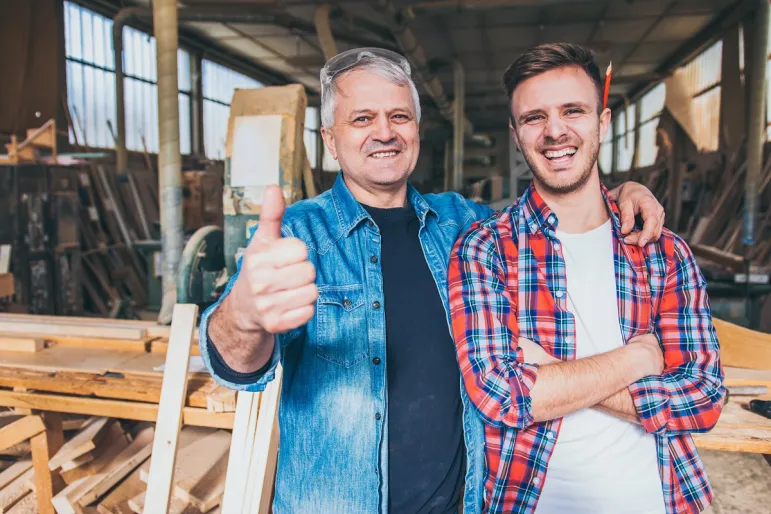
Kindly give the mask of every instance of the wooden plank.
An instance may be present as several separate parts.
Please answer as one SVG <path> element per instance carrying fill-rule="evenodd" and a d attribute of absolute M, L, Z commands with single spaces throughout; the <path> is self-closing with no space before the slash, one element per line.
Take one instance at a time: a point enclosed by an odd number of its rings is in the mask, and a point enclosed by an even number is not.
<path fill-rule="evenodd" d="M 128 505 L 129 500 L 135 497 L 146 489 L 145 484 L 140 480 L 139 476 L 140 470 L 136 469 L 124 480 L 104 498 L 101 501 L 97 507 L 97 511 L 101 514 L 129 514 L 133 512 Z"/>
<path fill-rule="evenodd" d="M 62 478 L 68 485 L 85 478 L 93 476 L 100 472 L 122 451 L 129 445 L 130 439 L 123 430 L 120 424 L 112 420 L 110 427 L 104 434 L 98 444 L 98 448 L 95 452 L 95 458 L 90 462 L 66 472 L 61 473 Z"/>
<path fill-rule="evenodd" d="M 30 439 L 45 430 L 45 426 L 40 416 L 34 415 L 30 415 L 22 418 L 10 424 L 0 428 L 0 450 L 3 450 Z"/>
<path fill-rule="evenodd" d="M 165 355 L 167 351 L 168 347 L 168 339 L 155 339 L 150 344 L 150 353 L 160 353 Z M 191 351 L 191 355 L 196 356 L 200 356 L 200 349 L 197 337 L 194 337 L 194 341 L 192 343 Z"/>
<path fill-rule="evenodd" d="M 9 484 L 32 468 L 32 462 L 31 458 L 25 458 L 16 462 L 0 473 L 0 491 Z"/>
<path fill-rule="evenodd" d="M 226 454 L 230 446 L 231 435 L 228 431 L 219 430 L 199 438 L 182 448 L 181 444 L 175 460 L 174 483 L 192 480 L 194 485 L 207 471 L 213 467 L 222 455 Z M 141 471 L 140 478 L 147 484 L 150 479 L 150 468 Z"/>
<path fill-rule="evenodd" d="M 37 496 L 38 514 L 54 514 L 55 511 L 51 502 L 52 498 L 62 487 L 61 477 L 50 472 L 49 467 L 50 458 L 61 448 L 63 441 L 63 434 L 61 426 L 61 416 L 57 413 L 45 413 L 44 418 L 46 425 L 46 430 L 31 439 L 31 447 L 35 481 L 35 489 Z"/>
<path fill-rule="evenodd" d="M 79 326 L 115 327 L 122 328 L 130 328 L 149 329 L 155 327 L 168 328 L 163 325 L 159 325 L 155 322 L 142 320 L 115 319 L 109 318 L 81 316 L 67 316 L 17 313 L 0 313 L 0 321 L 65 324 Z"/>
<path fill-rule="evenodd" d="M 242 512 L 244 501 L 244 495 L 247 485 L 249 459 L 253 452 L 255 430 L 258 411 L 263 393 L 242 392 L 238 394 L 230 453 L 226 479 L 226 485 L 223 500 L 223 509 L 227 512 L 236 514 Z"/>
<path fill-rule="evenodd" d="M 733 367 L 725 366 L 724 371 L 725 377 L 724 384 L 726 387 L 735 386 L 743 386 L 764 385 L 771 388 L 771 369 L 767 370 L 754 370 L 737 368 Z"/>
<path fill-rule="evenodd" d="M 114 421 L 102 415 L 101 417 L 94 417 L 89 420 L 81 431 L 63 445 L 50 460 L 49 465 L 49 469 L 53 471 L 59 469 L 64 463 L 77 458 L 95 449 L 99 440 L 99 436 L 113 424 Z"/>
<path fill-rule="evenodd" d="M 61 467 L 61 471 L 69 471 L 78 467 L 83 466 L 93 461 L 95 456 L 90 452 L 85 454 L 70 461 L 63 463 Z"/>
<path fill-rule="evenodd" d="M 51 394 L 19 393 L 0 389 L 0 406 L 28 408 L 49 411 L 90 415 L 104 415 L 118 419 L 128 419 L 142 421 L 155 421 L 158 416 L 158 405 L 136 402 L 65 396 Z M 183 424 L 206 427 L 229 429 L 233 428 L 234 413 L 212 413 L 203 408 L 184 407 L 183 412 Z"/>
<path fill-rule="evenodd" d="M 54 392 L 85 396 L 123 400 L 131 400 L 154 403 L 158 403 L 160 399 L 162 376 L 110 374 L 69 372 L 51 372 L 0 367 L 0 387 L 24 387 L 28 389 L 43 392 Z M 211 376 L 203 374 L 193 374 L 188 381 L 187 406 L 208 408 L 208 391 L 215 382 Z"/>
<path fill-rule="evenodd" d="M 730 399 L 725 406 L 716 426 L 710 432 L 703 434 L 693 434 L 693 438 L 697 448 L 702 449 L 771 454 L 771 419 L 765 418 L 746 409 L 748 399 Z"/>
<path fill-rule="evenodd" d="M 14 276 L 9 273 L 0 273 L 0 298 L 9 297 L 15 295 L 15 285 Z"/>
<path fill-rule="evenodd" d="M 279 439 L 278 412 L 282 382 L 283 368 L 279 366 L 274 380 L 270 382 L 266 388 L 266 395 L 260 405 L 255 436 L 255 445 L 249 466 L 247 486 L 247 493 L 252 499 L 246 502 L 243 509 L 250 514 L 270 513 L 271 494 L 274 487 Z"/>
<path fill-rule="evenodd" d="M 129 351 L 120 351 L 109 349 L 69 347 L 57 345 L 31 354 L 4 352 L 0 353 L 0 366 L 19 369 L 27 369 L 47 372 L 70 371 L 97 374 L 104 374 L 110 371 L 117 373 L 136 373 L 140 371 L 139 363 L 128 364 L 126 371 L 122 367 L 122 363 L 130 363 L 140 356 L 149 355 L 141 352 Z M 151 361 L 147 361 L 142 374 L 161 376 L 162 372 L 152 370 Z"/>
<path fill-rule="evenodd" d="M 0 245 L 0 274 L 9 273 L 10 269 L 11 250 L 12 246 L 8 244 Z"/>
<path fill-rule="evenodd" d="M 178 438 L 183 418 L 182 411 L 186 395 L 192 335 L 195 329 L 198 311 L 197 304 L 176 304 L 172 318 L 172 331 L 166 359 L 163 386 L 159 408 L 159 414 L 156 426 L 156 433 L 153 445 L 153 457 L 150 469 L 150 479 L 148 483 L 147 497 L 150 501 L 145 505 L 144 514 L 162 514 L 167 511 L 170 503 L 174 471 L 174 463 L 178 447 Z"/>
<path fill-rule="evenodd" d="M 721 362 L 726 366 L 742 368 L 771 370 L 771 335 L 755 331 L 718 319 L 713 319 L 720 345 Z"/>
<path fill-rule="evenodd" d="M 146 328 L 117 327 L 86 325 L 80 325 L 57 322 L 17 321 L 0 320 L 0 333 L 11 334 L 18 334 L 41 333 L 54 336 L 81 337 L 115 339 L 124 339 L 137 340 L 146 336 Z"/>
<path fill-rule="evenodd" d="M 31 352 L 36 352 L 45 348 L 45 342 L 42 338 L 19 337 L 13 337 L 0 335 L 0 351 Z"/>
<path fill-rule="evenodd" d="M 34 471 L 30 468 L 2 489 L 0 489 L 0 514 L 9 512 L 9 510 L 19 503 L 23 498 L 29 494 L 32 489 L 29 485 L 30 480 L 34 480 Z"/>
<path fill-rule="evenodd" d="M 224 453 L 213 466 L 198 476 L 189 477 L 175 484 L 174 493 L 176 497 L 188 502 L 192 506 L 203 512 L 208 512 L 219 505 L 222 501 L 224 493 L 229 455 Z"/>
<path fill-rule="evenodd" d="M 118 445 L 118 451 L 106 451 L 100 469 L 96 474 L 85 477 L 71 484 L 57 495 L 52 501 L 58 514 L 74 514 L 99 498 L 130 473 L 140 464 L 149 457 L 153 435 L 153 429 L 149 427 L 139 433 L 134 441 L 129 445 Z"/>

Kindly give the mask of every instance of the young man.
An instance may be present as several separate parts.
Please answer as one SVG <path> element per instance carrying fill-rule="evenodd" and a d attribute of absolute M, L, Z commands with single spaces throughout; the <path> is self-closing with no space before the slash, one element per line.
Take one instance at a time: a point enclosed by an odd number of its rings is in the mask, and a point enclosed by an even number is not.
<path fill-rule="evenodd" d="M 455 244 L 448 276 L 452 325 L 460 367 L 468 395 L 485 423 L 485 511 L 496 513 L 614 513 L 666 514 L 699 512 L 710 503 L 713 494 L 689 433 L 711 430 L 719 417 L 725 396 L 718 344 L 712 323 L 704 280 L 686 243 L 666 229 L 660 240 L 640 248 L 624 243 L 617 207 L 600 181 L 597 163 L 599 146 L 610 125 L 611 111 L 601 108 L 602 84 L 596 60 L 589 50 L 571 44 L 539 45 L 518 58 L 503 75 L 510 101 L 511 129 L 534 175 L 533 183 L 518 201 L 500 214 L 475 225 Z"/>
<path fill-rule="evenodd" d="M 281 438 L 273 513 L 456 513 L 460 502 L 469 514 L 481 510 L 482 425 L 464 397 L 448 322 L 446 273 L 450 251 L 458 236 L 476 220 L 488 218 L 493 212 L 456 194 L 422 196 L 407 182 L 419 154 L 419 99 L 406 59 L 392 52 L 375 49 L 359 49 L 338 54 L 322 68 L 322 131 L 325 142 L 343 169 L 334 187 L 318 197 L 292 205 L 285 212 L 279 188 L 267 188 L 259 225 L 222 299 L 204 313 L 200 327 L 202 357 L 219 382 L 238 390 L 261 391 L 272 378 L 279 361 L 284 367 L 279 416 Z M 626 214 L 642 209 L 650 237 L 657 237 L 663 213 L 646 188 L 631 184 L 621 192 L 628 203 Z"/>

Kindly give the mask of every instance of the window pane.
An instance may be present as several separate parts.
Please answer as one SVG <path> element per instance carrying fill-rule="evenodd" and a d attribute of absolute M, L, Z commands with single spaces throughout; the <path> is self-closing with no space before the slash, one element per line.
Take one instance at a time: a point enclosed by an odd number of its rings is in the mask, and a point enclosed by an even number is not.
<path fill-rule="evenodd" d="M 666 96 L 666 85 L 662 82 L 649 92 L 643 96 L 640 102 L 641 114 L 641 121 L 645 122 L 659 115 L 664 108 Z"/>
<path fill-rule="evenodd" d="M 332 156 L 329 152 L 328 148 L 324 144 L 323 158 L 322 167 L 323 171 L 336 172 L 340 171 L 340 165 Z"/>
<path fill-rule="evenodd" d="M 604 174 L 609 174 L 612 170 L 612 157 L 613 159 L 612 151 L 613 153 L 612 140 L 607 142 L 603 142 L 600 147 L 599 159 L 599 163 L 601 170 Z"/>
<path fill-rule="evenodd" d="M 177 58 L 178 62 L 178 87 L 180 91 L 190 92 L 191 88 L 191 60 L 190 53 L 183 49 L 179 49 Z"/>
<path fill-rule="evenodd" d="M 722 89 L 718 86 L 707 93 L 695 98 L 693 104 L 693 114 L 695 118 L 697 130 L 697 145 L 701 151 L 713 151 L 718 150 L 719 140 L 720 93 Z"/>
<path fill-rule="evenodd" d="M 181 93 L 179 95 L 179 108 L 180 142 L 180 152 L 183 154 L 190 154 L 191 150 L 191 105 L 190 98 L 187 94 Z"/>
<path fill-rule="evenodd" d="M 637 158 L 639 167 L 644 167 L 654 165 L 658 152 L 658 147 L 656 144 L 656 136 L 659 119 L 656 118 L 640 126 L 640 130 L 639 149 Z"/>

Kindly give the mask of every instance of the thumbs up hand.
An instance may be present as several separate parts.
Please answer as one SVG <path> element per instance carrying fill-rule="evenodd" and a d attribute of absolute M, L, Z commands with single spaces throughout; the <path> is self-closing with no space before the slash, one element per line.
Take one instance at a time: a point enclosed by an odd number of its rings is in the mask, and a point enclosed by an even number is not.
<path fill-rule="evenodd" d="M 309 321 L 314 314 L 318 290 L 315 284 L 316 272 L 313 264 L 309 262 L 307 245 L 297 238 L 282 238 L 281 227 L 285 206 L 282 190 L 277 186 L 267 186 L 264 192 L 264 198 L 258 227 L 243 255 L 239 276 L 231 290 L 232 300 L 231 305 L 235 312 L 234 320 L 242 330 L 265 332 L 273 334 L 284 332 L 301 326 Z"/>

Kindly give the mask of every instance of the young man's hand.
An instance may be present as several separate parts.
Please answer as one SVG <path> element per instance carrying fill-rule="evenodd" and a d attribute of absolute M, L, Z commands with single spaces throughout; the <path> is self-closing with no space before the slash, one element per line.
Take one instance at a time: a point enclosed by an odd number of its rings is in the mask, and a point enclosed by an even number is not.
<path fill-rule="evenodd" d="M 534 364 L 543 365 L 551 363 L 560 362 L 560 360 L 552 356 L 538 344 L 528 339 L 519 336 L 518 341 L 518 346 L 522 349 L 524 362 Z"/>
<path fill-rule="evenodd" d="M 665 218 L 665 210 L 648 188 L 635 182 L 627 182 L 608 192 L 610 196 L 617 204 L 620 211 L 622 226 L 622 233 L 627 235 L 624 240 L 628 244 L 635 244 L 642 247 L 649 242 L 658 240 L 663 230 Z M 635 214 L 640 214 L 644 223 L 642 231 L 630 233 L 635 226 Z"/>
<path fill-rule="evenodd" d="M 661 375 L 665 366 L 662 349 L 656 336 L 650 332 L 630 339 L 627 346 L 629 346 L 640 352 L 640 356 L 639 363 L 641 371 L 645 376 L 657 375 Z"/>

